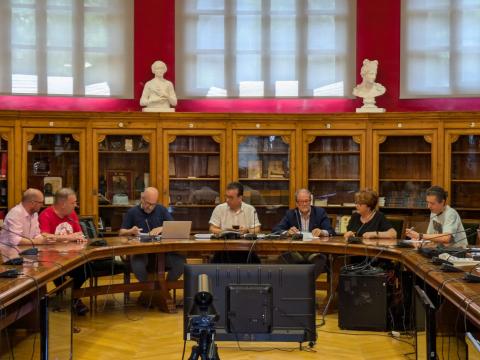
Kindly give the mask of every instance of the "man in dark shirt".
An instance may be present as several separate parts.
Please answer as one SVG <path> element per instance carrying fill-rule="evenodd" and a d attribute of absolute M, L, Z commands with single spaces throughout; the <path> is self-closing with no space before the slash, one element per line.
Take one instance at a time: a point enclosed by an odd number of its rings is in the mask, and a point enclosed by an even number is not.
<path fill-rule="evenodd" d="M 158 204 L 159 191 L 153 187 L 147 187 L 141 195 L 140 204 L 128 210 L 124 218 L 119 234 L 121 236 L 137 236 L 141 233 L 147 233 L 150 235 L 159 235 L 162 231 L 163 222 L 173 220 L 173 218 L 166 208 Z M 133 255 L 131 259 L 131 267 L 136 276 L 139 281 L 148 281 L 148 267 L 154 265 L 155 257 L 147 254 L 141 254 L 139 255 Z M 179 254 L 173 253 L 167 253 L 165 257 L 166 268 L 168 269 L 167 281 L 176 281 L 182 274 L 185 261 L 185 257 Z"/>
<path fill-rule="evenodd" d="M 293 209 L 288 210 L 281 222 L 274 227 L 272 231 L 277 233 L 286 232 L 291 235 L 303 232 L 311 232 L 313 237 L 332 236 L 336 234 L 331 226 L 330 221 L 324 209 L 317 207 L 311 206 L 311 194 L 309 190 L 305 189 L 301 189 L 296 192 L 295 196 L 297 207 Z M 281 259 L 289 263 L 311 263 L 315 265 L 315 274 L 317 278 L 320 273 L 325 271 L 327 257 L 323 254 L 319 253 L 307 253 L 289 252 L 281 255 Z"/>

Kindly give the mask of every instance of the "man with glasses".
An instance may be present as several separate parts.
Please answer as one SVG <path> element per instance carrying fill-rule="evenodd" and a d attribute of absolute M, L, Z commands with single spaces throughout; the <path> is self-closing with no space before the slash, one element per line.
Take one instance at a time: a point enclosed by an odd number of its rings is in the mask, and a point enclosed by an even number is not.
<path fill-rule="evenodd" d="M 147 233 L 154 236 L 162 233 L 163 225 L 163 221 L 172 221 L 173 217 L 164 206 L 158 204 L 159 193 L 157 189 L 153 187 L 147 187 L 141 195 L 140 204 L 128 210 L 123 220 L 119 234 L 121 236 L 138 236 L 142 233 Z M 139 281 L 148 281 L 148 271 L 155 272 L 156 258 L 154 254 L 141 254 L 131 256 L 131 266 L 134 273 Z M 183 273 L 184 264 L 186 260 L 184 256 L 176 253 L 167 253 L 165 257 L 165 264 L 168 271 L 167 281 L 176 281 Z"/>
<path fill-rule="evenodd" d="M 26 190 L 23 194 L 21 202 L 11 209 L 6 216 L 0 234 L 0 249 L 3 256 L 3 260 L 6 261 L 10 258 L 18 257 L 18 251 L 14 248 L 19 245 L 27 245 L 47 243 L 47 239 L 41 235 L 38 218 L 38 213 L 43 204 L 44 198 L 43 193 L 39 190 L 31 188 Z M 32 239 L 31 243 L 28 239 Z"/>
<path fill-rule="evenodd" d="M 308 232 L 314 237 L 326 237 L 335 235 L 335 232 L 331 226 L 330 221 L 325 210 L 320 207 L 311 206 L 311 199 L 312 195 L 308 189 L 301 189 L 296 192 L 295 197 L 297 207 L 293 209 L 288 210 L 281 222 L 272 229 L 272 232 L 279 233 L 283 232 L 291 235 Z M 315 265 L 315 275 L 317 278 L 320 273 L 325 271 L 327 258 L 324 254 L 318 253 L 309 253 L 289 252 L 281 255 L 280 260 L 287 263 L 306 264 L 310 263 Z"/>
<path fill-rule="evenodd" d="M 40 229 L 49 241 L 60 242 L 67 242 L 71 241 L 76 242 L 83 242 L 87 241 L 84 236 L 75 210 L 77 206 L 77 199 L 76 194 L 71 188 L 61 188 L 54 195 L 54 204 L 43 211 L 41 213 L 39 217 Z"/>

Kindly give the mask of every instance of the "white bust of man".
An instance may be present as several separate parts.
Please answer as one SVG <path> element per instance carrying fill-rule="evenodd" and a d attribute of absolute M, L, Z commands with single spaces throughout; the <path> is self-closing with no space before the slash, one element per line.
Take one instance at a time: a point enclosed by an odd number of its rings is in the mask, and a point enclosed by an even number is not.
<path fill-rule="evenodd" d="M 177 104 L 177 98 L 172 83 L 164 78 L 167 68 L 165 63 L 161 61 L 155 61 L 152 65 L 152 73 L 156 76 L 147 82 L 144 87 L 140 101 L 140 105 L 146 107 L 142 109 L 145 112 L 172 112 L 176 110 L 169 106 L 175 107 Z"/>
<path fill-rule="evenodd" d="M 378 61 L 374 60 L 364 59 L 360 74 L 362 78 L 362 82 L 356 86 L 353 90 L 353 95 L 363 98 L 363 107 L 355 109 L 358 112 L 384 112 L 386 109 L 378 108 L 375 104 L 375 97 L 382 95 L 387 91 L 384 86 L 380 84 L 375 82 L 378 66 Z"/>

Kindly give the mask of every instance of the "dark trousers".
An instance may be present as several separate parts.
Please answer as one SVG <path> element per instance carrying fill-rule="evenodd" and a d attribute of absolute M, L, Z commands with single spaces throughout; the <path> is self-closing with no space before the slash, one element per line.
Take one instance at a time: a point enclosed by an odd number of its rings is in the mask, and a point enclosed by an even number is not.
<path fill-rule="evenodd" d="M 302 253 L 293 251 L 281 254 L 279 258 L 279 261 L 290 264 L 314 264 L 314 274 L 316 278 L 322 273 L 327 271 L 327 255 L 320 253 Z"/>

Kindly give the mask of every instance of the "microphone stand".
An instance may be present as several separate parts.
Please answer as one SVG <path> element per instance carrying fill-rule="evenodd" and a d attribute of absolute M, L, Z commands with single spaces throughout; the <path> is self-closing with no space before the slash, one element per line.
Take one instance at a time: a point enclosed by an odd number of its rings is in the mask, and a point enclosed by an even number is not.
<path fill-rule="evenodd" d="M 38 255 L 38 248 L 36 248 L 32 239 L 9 229 L 4 226 L 0 226 L 0 229 L 24 239 L 28 240 L 31 243 L 32 247 L 28 249 L 22 250 L 24 251 L 19 251 L 19 255 Z M 2 243 L 6 246 L 8 244 Z"/>

